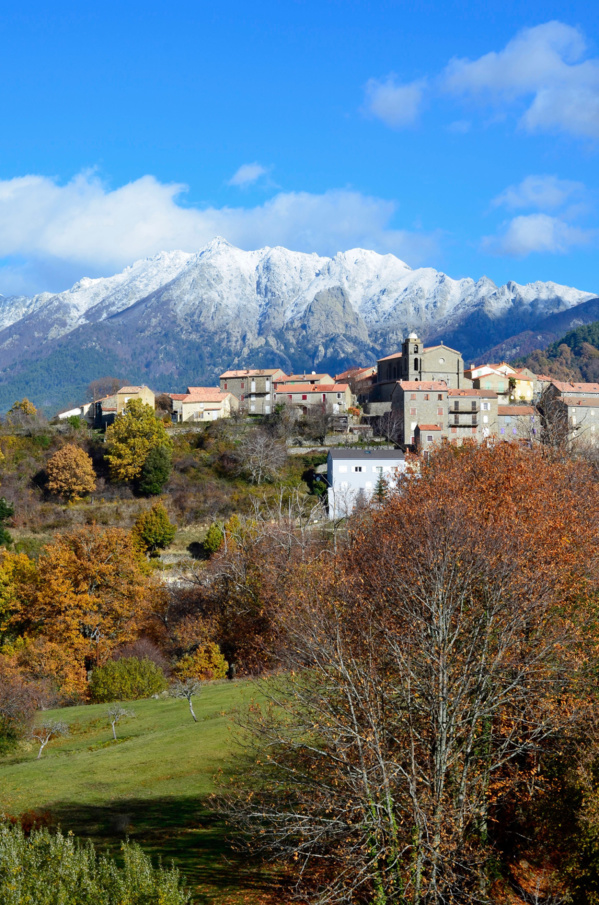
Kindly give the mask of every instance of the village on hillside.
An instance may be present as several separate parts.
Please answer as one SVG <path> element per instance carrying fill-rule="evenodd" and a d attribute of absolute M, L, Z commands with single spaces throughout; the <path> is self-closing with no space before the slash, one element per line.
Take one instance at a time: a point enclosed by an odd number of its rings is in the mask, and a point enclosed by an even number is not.
<path fill-rule="evenodd" d="M 106 429 L 124 410 L 133 398 L 161 411 L 167 422 L 188 427 L 231 417 L 266 419 L 286 410 L 291 424 L 317 414 L 323 421 L 321 445 L 329 450 L 328 465 L 320 468 L 327 480 L 330 517 L 351 513 L 357 498 L 371 497 L 382 474 L 386 480 L 405 469 L 405 452 L 426 456 L 433 446 L 446 442 L 461 446 L 465 441 L 572 444 L 594 447 L 599 437 L 599 383 L 569 383 L 504 362 L 465 366 L 461 353 L 443 344 L 425 347 L 416 333 L 409 334 L 400 350 L 378 360 L 374 365 L 352 367 L 335 376 L 325 373 L 285 374 L 280 368 L 232 369 L 221 373 L 219 387 L 189 386 L 186 393 L 156 393 L 146 386 L 123 386 L 102 397 L 58 413 L 59 422 L 75 417 L 85 418 L 91 428 Z M 380 448 L 385 441 L 392 449 Z M 373 446 L 365 452 L 364 444 Z"/>

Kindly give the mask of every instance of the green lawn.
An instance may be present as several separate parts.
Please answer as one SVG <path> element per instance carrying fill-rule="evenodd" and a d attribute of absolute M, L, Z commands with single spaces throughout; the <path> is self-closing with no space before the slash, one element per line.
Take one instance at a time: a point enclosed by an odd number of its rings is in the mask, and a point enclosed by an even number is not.
<path fill-rule="evenodd" d="M 232 748 L 232 716 L 258 694 L 254 685 L 245 681 L 207 684 L 194 704 L 199 723 L 192 722 L 187 702 L 165 699 L 139 701 L 126 705 L 135 711 L 136 717 L 122 721 L 118 727 L 119 742 L 114 743 L 106 715 L 107 704 L 68 708 L 43 715 L 67 721 L 71 730 L 70 737 L 49 743 L 40 760 L 36 760 L 37 747 L 0 761 L 0 806 L 5 813 L 18 814 L 31 809 L 50 812 L 51 821 L 114 851 L 125 836 L 140 843 L 145 850 L 166 862 L 175 861 L 193 890 L 198 903 L 256 902 L 269 899 L 273 881 L 272 874 L 235 856 L 227 845 L 225 828 L 207 805 L 207 797 L 215 788 L 215 775 L 227 766 Z"/>

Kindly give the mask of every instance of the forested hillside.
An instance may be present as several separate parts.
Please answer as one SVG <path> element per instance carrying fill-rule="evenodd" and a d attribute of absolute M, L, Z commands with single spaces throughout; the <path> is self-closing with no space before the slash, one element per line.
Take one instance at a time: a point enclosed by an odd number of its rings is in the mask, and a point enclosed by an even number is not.
<path fill-rule="evenodd" d="M 561 380 L 581 382 L 599 382 L 599 320 L 590 324 L 581 326 L 568 332 L 562 339 L 551 344 L 544 350 L 535 350 L 526 356 L 518 359 L 517 363 L 528 367 L 537 374 L 546 374 Z"/>

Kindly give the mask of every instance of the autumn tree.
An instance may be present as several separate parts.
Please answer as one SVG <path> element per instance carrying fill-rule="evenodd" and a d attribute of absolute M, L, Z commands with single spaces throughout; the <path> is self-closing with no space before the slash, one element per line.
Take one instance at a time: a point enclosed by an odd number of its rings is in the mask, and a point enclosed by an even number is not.
<path fill-rule="evenodd" d="M 132 399 L 127 403 L 124 413 L 116 418 L 112 425 L 107 428 L 106 435 L 107 451 L 106 458 L 109 464 L 112 481 L 129 482 L 134 481 L 140 477 L 151 450 L 162 447 L 170 451 L 172 447 L 172 442 L 166 431 L 164 424 L 156 418 L 153 408 L 138 399 Z"/>
<path fill-rule="evenodd" d="M 38 419 L 39 415 L 38 411 L 34 405 L 26 398 L 14 403 L 9 410 L 7 414 L 7 420 L 12 426 L 19 427 L 30 425 Z"/>
<path fill-rule="evenodd" d="M 50 459 L 46 467 L 48 478 L 48 489 L 51 493 L 69 500 L 74 500 L 95 490 L 96 480 L 91 458 L 82 448 L 74 444 L 67 444 L 56 452 Z"/>
<path fill-rule="evenodd" d="M 0 669 L 0 755 L 11 749 L 25 733 L 28 726 L 31 722 L 36 709 L 37 701 L 36 691 L 31 683 L 26 682 L 17 672 Z"/>
<path fill-rule="evenodd" d="M 166 509 L 162 503 L 157 502 L 148 510 L 144 511 L 137 519 L 132 530 L 132 535 L 143 551 L 151 556 L 156 554 L 158 550 L 167 548 L 172 542 L 176 533 L 176 526 L 170 520 Z"/>
<path fill-rule="evenodd" d="M 596 600 L 599 583 L 599 490 L 584 463 L 555 461 L 543 450 L 527 451 L 505 443 L 493 448 L 444 448 L 433 454 L 419 477 L 388 497 L 384 506 L 361 515 L 336 559 L 300 566 L 288 578 L 288 605 L 281 598 L 276 621 L 287 642 L 279 648 L 286 675 L 263 686 L 271 706 L 255 708 L 244 725 L 244 739 L 254 738 L 253 764 L 244 756 L 238 796 L 229 801 L 229 811 L 257 847 L 297 868 L 298 877 L 314 884 L 310 901 L 421 905 L 489 901 L 489 859 L 495 856 L 502 809 L 542 795 L 549 768 L 545 753 L 567 733 L 581 742 L 598 711 L 594 671 L 599 647 Z"/>
<path fill-rule="evenodd" d="M 84 691 L 87 685 L 86 672 L 92 665 L 104 662 L 116 646 L 136 639 L 148 612 L 152 582 L 146 563 L 126 531 L 116 528 L 101 529 L 95 526 L 89 526 L 57 536 L 53 543 L 45 547 L 39 558 L 34 586 L 26 589 L 21 595 L 27 601 L 18 617 L 24 623 L 27 634 L 47 639 L 47 643 L 56 646 L 64 659 L 62 684 L 65 691 Z"/>

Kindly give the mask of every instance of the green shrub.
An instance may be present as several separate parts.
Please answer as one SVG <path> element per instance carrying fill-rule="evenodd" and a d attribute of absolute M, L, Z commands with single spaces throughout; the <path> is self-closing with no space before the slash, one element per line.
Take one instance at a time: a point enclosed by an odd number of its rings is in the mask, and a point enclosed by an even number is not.
<path fill-rule="evenodd" d="M 109 702 L 119 700 L 132 700 L 149 697 L 163 691 L 167 688 L 167 683 L 164 673 L 161 668 L 147 658 L 123 657 L 118 660 L 112 660 L 93 670 L 90 682 L 90 694 L 93 701 L 100 702 Z"/>
<path fill-rule="evenodd" d="M 70 416 L 65 420 L 69 425 L 75 429 L 80 429 L 82 425 L 82 421 L 81 416 L 77 415 Z"/>
<path fill-rule="evenodd" d="M 6 905 L 101 905 L 187 905 L 191 900 L 189 894 L 182 888 L 179 873 L 174 869 L 153 868 L 149 857 L 136 844 L 124 843 L 121 847 L 123 865 L 119 867 L 113 859 L 96 853 L 92 843 L 80 844 L 71 834 L 51 833 L 46 829 L 35 829 L 27 836 L 19 825 L 0 824 L 0 901 Z"/>

